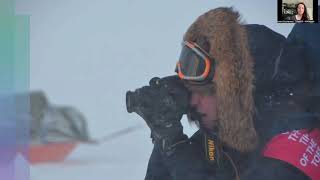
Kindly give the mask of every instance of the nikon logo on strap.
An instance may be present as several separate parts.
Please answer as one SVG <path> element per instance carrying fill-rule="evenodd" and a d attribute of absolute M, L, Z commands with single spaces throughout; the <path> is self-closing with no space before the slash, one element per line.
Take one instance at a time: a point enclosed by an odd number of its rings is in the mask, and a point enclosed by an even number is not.
<path fill-rule="evenodd" d="M 215 145 L 213 140 L 209 139 L 207 139 L 207 141 L 208 147 L 207 145 L 208 151 L 208 156 L 209 160 L 214 161 L 215 159 Z"/>
<path fill-rule="evenodd" d="M 219 148 L 216 146 L 218 145 L 217 140 L 217 136 L 214 134 L 212 134 L 204 133 L 205 147 L 206 158 L 209 164 L 214 166 L 219 167 L 220 165 L 219 161 L 220 159 L 219 155 L 220 157 Z"/>

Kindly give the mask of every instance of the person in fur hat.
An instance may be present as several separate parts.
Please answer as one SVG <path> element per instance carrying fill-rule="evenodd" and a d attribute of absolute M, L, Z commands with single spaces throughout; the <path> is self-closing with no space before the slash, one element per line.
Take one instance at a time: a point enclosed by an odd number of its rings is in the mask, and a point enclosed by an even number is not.
<path fill-rule="evenodd" d="M 153 99 L 152 103 L 142 103 L 145 107 L 137 112 L 146 122 L 150 128 L 154 145 L 149 161 L 145 180 L 155 180 L 236 179 L 246 180 L 259 179 L 265 180 L 320 179 L 320 141 L 320 130 L 314 127 L 317 120 L 316 116 L 308 111 L 304 100 L 308 93 L 303 83 L 290 80 L 295 78 L 299 79 L 301 74 L 288 79 L 292 73 L 282 66 L 283 60 L 278 57 L 281 49 L 285 43 L 285 38 L 263 26 L 241 25 L 239 13 L 230 8 L 216 8 L 203 14 L 192 24 L 184 35 L 181 54 L 176 69 L 178 76 L 190 93 L 189 106 L 187 114 L 190 121 L 196 122 L 199 126 L 199 130 L 190 138 L 183 134 L 183 130 L 180 120 L 184 113 L 175 108 L 176 102 L 171 98 L 161 97 L 162 92 L 156 92 L 157 82 L 150 81 L 150 85 L 139 89 L 139 94 L 143 94 L 145 99 Z M 267 48 L 261 48 L 262 44 L 266 43 L 271 39 L 275 39 Z M 263 32 L 268 39 L 258 38 Z M 158 109 L 151 113 L 147 109 Z"/>

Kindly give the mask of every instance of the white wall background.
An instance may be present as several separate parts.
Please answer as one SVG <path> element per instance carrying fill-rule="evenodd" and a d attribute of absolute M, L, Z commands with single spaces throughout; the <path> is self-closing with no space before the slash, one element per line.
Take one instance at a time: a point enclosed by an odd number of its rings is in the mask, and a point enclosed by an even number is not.
<path fill-rule="evenodd" d="M 143 122 L 136 114 L 127 114 L 125 106 L 125 95 L 126 91 L 145 85 L 152 76 L 164 76 L 173 74 L 176 61 L 179 55 L 181 41 L 183 34 L 191 23 L 200 15 L 210 9 L 222 6 L 233 6 L 238 9 L 248 23 L 264 24 L 286 36 L 292 28 L 292 24 L 277 24 L 277 2 L 264 0 L 254 1 L 245 0 L 241 1 L 232 0 L 216 1 L 211 0 L 193 1 L 189 0 L 161 1 L 135 0 L 16 0 L 16 13 L 30 15 L 30 26 L 31 30 L 30 39 L 30 90 L 45 90 L 51 102 L 58 104 L 71 105 L 80 109 L 88 119 L 90 131 L 93 137 L 100 137 L 131 125 L 140 124 L 144 126 Z M 97 148 L 82 147 L 73 154 L 70 159 L 78 159 L 84 157 L 105 163 L 97 163 L 92 166 L 84 166 L 68 169 L 69 166 L 39 166 L 32 168 L 31 174 L 33 179 L 61 179 L 65 178 L 82 179 L 88 179 L 84 172 L 93 173 L 97 179 L 103 177 L 110 177 L 107 179 L 143 179 L 147 162 L 152 146 L 147 127 L 139 131 L 126 136 Z M 186 126 L 186 131 L 190 133 L 194 130 Z"/>

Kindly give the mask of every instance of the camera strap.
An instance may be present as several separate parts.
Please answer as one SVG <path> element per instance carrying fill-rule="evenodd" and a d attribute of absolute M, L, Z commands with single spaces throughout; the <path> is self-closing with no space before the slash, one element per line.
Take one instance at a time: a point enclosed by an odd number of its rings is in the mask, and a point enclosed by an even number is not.
<path fill-rule="evenodd" d="M 212 133 L 204 132 L 204 144 L 206 159 L 209 164 L 210 165 L 216 168 L 220 168 L 221 166 L 221 158 L 222 156 L 221 151 L 222 153 L 221 148 L 219 144 L 217 135 L 214 133 Z"/>
<path fill-rule="evenodd" d="M 229 162 L 233 169 L 235 174 L 235 178 L 236 180 L 240 180 L 238 169 L 232 158 L 231 158 L 229 154 L 223 151 L 221 143 L 219 142 L 217 134 L 212 132 L 204 132 L 204 138 L 205 144 L 204 142 L 206 157 L 206 159 L 209 165 L 218 170 L 223 170 L 224 167 L 223 162 L 224 164 L 227 160 Z"/>

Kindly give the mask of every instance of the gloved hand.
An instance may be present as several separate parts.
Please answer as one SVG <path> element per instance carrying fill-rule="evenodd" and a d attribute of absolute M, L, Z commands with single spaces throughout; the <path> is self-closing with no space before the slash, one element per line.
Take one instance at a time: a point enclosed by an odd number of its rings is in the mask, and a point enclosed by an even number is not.
<path fill-rule="evenodd" d="M 149 82 L 150 86 L 145 86 L 135 91 L 142 97 L 140 103 L 140 108 L 135 112 L 143 118 L 151 130 L 151 133 L 154 143 L 158 143 L 160 146 L 163 153 L 170 154 L 173 152 L 176 145 L 184 142 L 187 140 L 187 136 L 183 134 L 183 128 L 180 121 L 183 115 L 187 105 L 188 101 L 185 96 L 188 96 L 186 90 L 181 85 L 175 85 L 173 86 L 167 83 L 160 82 L 161 78 L 154 78 Z M 183 96 L 182 98 L 181 93 Z"/>

